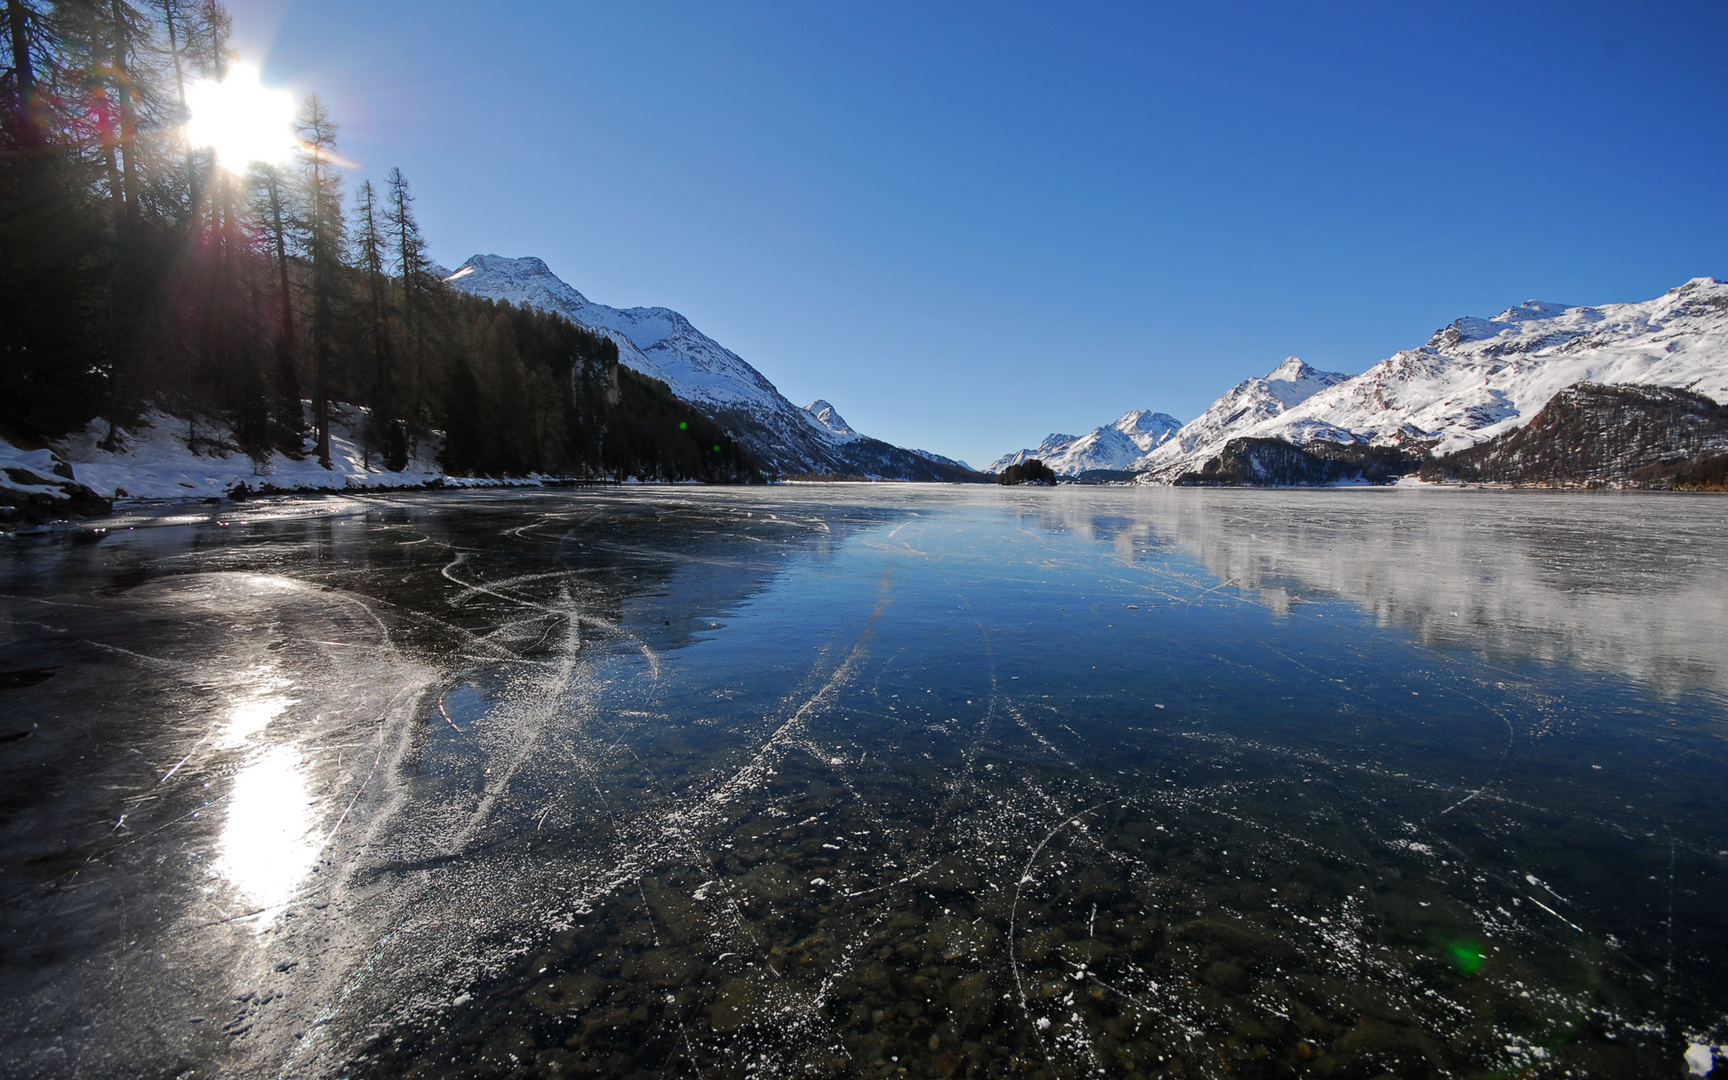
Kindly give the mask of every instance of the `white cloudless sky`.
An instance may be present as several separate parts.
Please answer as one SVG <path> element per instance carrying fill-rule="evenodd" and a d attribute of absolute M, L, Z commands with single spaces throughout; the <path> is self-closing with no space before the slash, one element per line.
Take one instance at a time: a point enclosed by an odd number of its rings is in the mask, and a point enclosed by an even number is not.
<path fill-rule="evenodd" d="M 1356 372 L 1463 315 L 1489 315 L 1528 298 L 1586 304 L 1648 299 L 1696 275 L 1728 276 L 1728 3 L 1405 4 L 670 4 L 233 0 L 237 44 L 271 84 L 322 94 L 340 124 L 351 184 L 402 167 L 436 258 L 451 266 L 472 254 L 537 255 L 593 301 L 673 307 L 759 369 L 797 404 L 825 397 L 862 432 L 983 464 L 1057 430 L 1077 434 L 1139 407 L 1191 418 L 1232 384 L 1295 354 L 1324 369 Z"/>

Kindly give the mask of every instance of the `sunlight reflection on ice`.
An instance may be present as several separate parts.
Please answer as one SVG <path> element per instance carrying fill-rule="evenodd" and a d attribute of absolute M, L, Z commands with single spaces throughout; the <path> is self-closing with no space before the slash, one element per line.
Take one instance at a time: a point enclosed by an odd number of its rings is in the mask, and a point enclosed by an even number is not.
<path fill-rule="evenodd" d="M 252 692 L 236 701 L 230 709 L 228 721 L 222 736 L 222 745 L 229 747 L 241 746 L 297 701 L 279 692 L 287 687 L 286 681 L 273 675 L 274 666 L 263 666 L 251 676 L 257 686 Z"/>
<path fill-rule="evenodd" d="M 253 751 L 234 780 L 217 868 L 262 913 L 267 915 L 285 906 L 315 861 L 320 846 L 310 834 L 314 803 L 308 792 L 304 766 L 298 751 L 291 746 L 276 746 Z M 249 676 L 254 688 L 232 704 L 222 738 L 224 747 L 244 746 L 298 700 L 283 693 L 290 683 L 274 674 L 275 665 L 262 665 Z"/>
<path fill-rule="evenodd" d="M 299 753 L 290 745 L 266 749 L 250 759 L 236 778 L 229 804 L 229 815 L 221 837 L 221 853 L 216 866 L 262 913 L 271 913 L 285 905 L 315 862 L 320 846 L 311 829 L 315 804 L 307 789 L 305 773 Z"/>

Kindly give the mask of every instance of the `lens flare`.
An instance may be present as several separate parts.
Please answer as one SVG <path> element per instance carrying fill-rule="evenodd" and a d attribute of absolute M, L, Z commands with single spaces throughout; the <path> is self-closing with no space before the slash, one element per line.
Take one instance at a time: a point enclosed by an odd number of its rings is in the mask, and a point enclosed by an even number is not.
<path fill-rule="evenodd" d="M 1446 950 L 1449 958 L 1455 968 L 1462 974 L 1469 976 L 1475 975 L 1484 965 L 1486 959 L 1482 944 L 1473 938 L 1466 937 L 1447 943 Z"/>
<path fill-rule="evenodd" d="M 260 82 L 260 71 L 251 65 L 234 64 L 223 81 L 201 80 L 187 86 L 186 96 L 190 117 L 184 129 L 191 146 L 213 149 L 220 164 L 234 173 L 244 172 L 253 163 L 285 163 L 300 146 L 292 130 L 296 106 L 293 96 L 286 90 L 265 88 Z"/>

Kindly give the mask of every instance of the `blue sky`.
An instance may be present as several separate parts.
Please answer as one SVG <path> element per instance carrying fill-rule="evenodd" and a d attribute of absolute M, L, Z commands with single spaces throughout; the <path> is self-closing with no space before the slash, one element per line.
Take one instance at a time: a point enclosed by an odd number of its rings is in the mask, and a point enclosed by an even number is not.
<path fill-rule="evenodd" d="M 353 180 L 403 168 L 436 257 L 449 265 L 478 252 L 540 256 L 590 299 L 618 306 L 669 305 L 758 368 L 798 404 L 825 397 L 863 432 L 983 463 L 1058 430 L 1077 434 L 1139 406 L 1192 418 L 1229 386 L 1297 354 L 1320 368 L 1356 372 L 1462 315 L 1489 315 L 1530 297 L 1578 304 L 1647 299 L 1695 275 L 1728 276 L 1728 3 L 1398 4 L 462 3 L 419 0 L 232 0 L 238 44 L 271 83 L 322 93 L 338 118 Z"/>

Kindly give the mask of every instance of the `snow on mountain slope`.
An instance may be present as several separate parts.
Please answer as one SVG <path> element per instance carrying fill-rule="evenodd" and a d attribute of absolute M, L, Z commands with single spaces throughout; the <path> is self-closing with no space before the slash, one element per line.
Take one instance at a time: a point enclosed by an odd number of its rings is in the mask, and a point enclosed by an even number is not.
<path fill-rule="evenodd" d="M 552 311 L 612 339 L 620 348 L 620 360 L 633 369 L 665 382 L 676 396 L 697 404 L 750 408 L 770 412 L 786 412 L 779 406 L 788 404 L 767 379 L 740 358 L 696 330 L 680 313 L 660 307 L 618 309 L 594 303 L 559 278 L 539 258 L 507 258 L 494 255 L 478 255 L 465 262 L 445 281 L 459 290 L 492 299 Z"/>
<path fill-rule="evenodd" d="M 1462 318 L 1436 333 L 1424 347 L 1399 352 L 1354 377 L 1324 374 L 1289 359 L 1265 380 L 1250 380 L 1234 389 L 1172 440 L 1137 463 L 1143 482 L 1166 483 L 1217 455 L 1232 437 L 1272 437 L 1299 444 L 1320 440 L 1409 446 L 1440 455 L 1481 442 L 1526 423 L 1561 390 L 1576 383 L 1649 384 L 1690 389 L 1721 401 L 1728 400 L 1728 285 L 1711 278 L 1696 278 L 1651 301 L 1582 308 L 1529 300 L 1490 319 Z M 1282 374 L 1289 376 L 1287 389 L 1270 385 Z"/>
<path fill-rule="evenodd" d="M 909 452 L 929 461 L 942 465 L 963 469 L 972 472 L 976 471 L 967 463 L 963 460 L 950 458 L 933 452 L 916 448 L 908 448 Z"/>
<path fill-rule="evenodd" d="M 1163 413 L 1154 413 L 1148 410 L 1133 410 L 1111 424 L 1096 428 L 1081 437 L 1052 432 L 1039 446 L 1005 455 L 990 466 L 989 471 L 998 473 L 1010 466 L 1035 458 L 1041 460 L 1060 476 L 1074 476 L 1090 470 L 1125 470 L 1146 453 L 1170 439 L 1180 427 L 1180 421 Z"/>
<path fill-rule="evenodd" d="M 968 478 L 960 470 L 847 429 L 843 433 L 825 423 L 811 411 L 796 407 L 747 362 L 700 332 L 680 313 L 661 307 L 619 309 L 592 302 L 554 274 L 541 259 L 475 255 L 443 279 L 453 288 L 479 296 L 557 313 L 616 342 L 623 365 L 666 383 L 674 395 L 707 411 L 769 468 L 788 474 L 852 475 L 886 479 L 948 480 Z"/>
<path fill-rule="evenodd" d="M 1172 438 L 1182 426 L 1182 422 L 1165 413 L 1155 413 L 1148 410 L 1132 410 L 1116 421 L 1111 427 L 1125 435 L 1143 452 L 1148 452 Z"/>
<path fill-rule="evenodd" d="M 1029 459 L 1039 459 L 1047 462 L 1059 455 L 1076 441 L 1076 436 L 1060 433 L 1051 433 L 1037 447 L 1021 450 L 1004 455 L 988 466 L 987 471 L 994 473 L 999 473 L 1011 465 L 1020 464 Z"/>
<path fill-rule="evenodd" d="M 1138 470 L 1151 469 L 1160 473 L 1173 467 L 1186 472 L 1191 458 L 1215 455 L 1229 439 L 1278 416 L 1321 391 L 1347 380 L 1348 374 L 1318 371 L 1295 357 L 1288 357 L 1264 377 L 1245 380 L 1220 397 L 1199 417 L 1183 426 L 1174 436 L 1130 466 Z"/>
<path fill-rule="evenodd" d="M 834 434 L 844 439 L 858 438 L 859 434 L 842 418 L 833 405 L 822 399 L 817 399 L 805 408 L 817 421 Z"/>
<path fill-rule="evenodd" d="M 831 403 L 818 398 L 804 409 L 842 441 L 850 441 L 868 438 L 859 433 L 846 422 Z M 964 462 L 928 451 L 915 448 L 906 448 L 909 453 L 930 462 L 968 472 L 973 472 L 972 468 Z"/>

